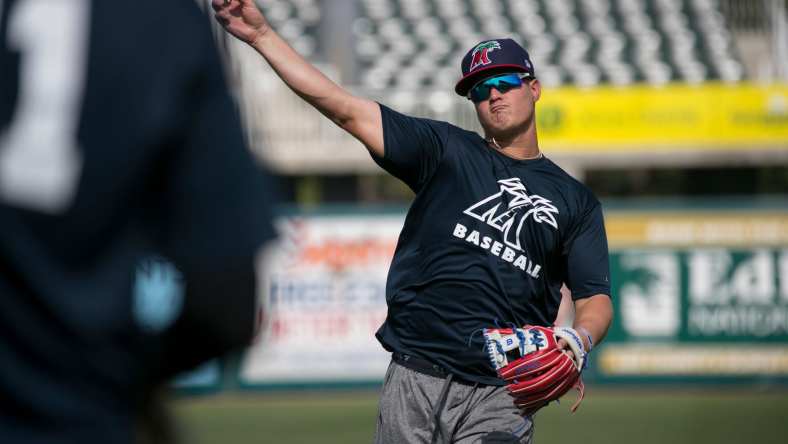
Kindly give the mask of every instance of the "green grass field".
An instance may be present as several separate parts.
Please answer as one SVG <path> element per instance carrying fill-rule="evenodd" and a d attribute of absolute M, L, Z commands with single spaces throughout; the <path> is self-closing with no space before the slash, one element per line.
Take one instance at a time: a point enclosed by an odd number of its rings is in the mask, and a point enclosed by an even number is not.
<path fill-rule="evenodd" d="M 768 392 L 727 389 L 685 392 L 677 389 L 659 390 L 653 388 L 621 390 L 591 388 L 577 413 L 573 415 L 568 412 L 569 404 L 553 405 L 540 411 L 536 418 L 535 444 L 698 444 L 702 443 L 717 444 L 783 444 L 788 442 L 788 393 L 784 391 Z M 377 394 L 369 391 L 351 392 L 309 392 L 227 395 L 184 398 L 175 402 L 176 415 L 187 441 L 199 444 L 278 443 L 367 444 L 372 440 L 376 415 Z"/>

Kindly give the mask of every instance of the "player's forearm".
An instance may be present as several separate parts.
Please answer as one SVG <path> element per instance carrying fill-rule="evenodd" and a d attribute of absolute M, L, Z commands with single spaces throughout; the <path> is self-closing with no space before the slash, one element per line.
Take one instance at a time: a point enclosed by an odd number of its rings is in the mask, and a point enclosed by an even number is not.
<path fill-rule="evenodd" d="M 358 99 L 327 77 L 299 54 L 271 28 L 266 33 L 254 41 L 251 46 L 264 57 L 280 78 L 299 96 L 341 127 L 346 129 L 347 125 L 356 117 L 352 104 Z"/>
<path fill-rule="evenodd" d="M 384 156 L 383 126 L 380 108 L 374 101 L 354 96 L 324 75 L 299 54 L 273 30 L 261 11 L 252 0 L 212 0 L 211 4 L 218 22 L 231 34 L 240 40 L 247 43 L 263 56 L 281 79 L 299 96 L 360 141 L 375 155 Z"/>
<path fill-rule="evenodd" d="M 601 342 L 606 335 L 612 321 L 613 314 L 612 303 L 610 297 L 606 295 L 600 294 L 587 298 L 581 299 L 575 302 L 575 319 L 572 327 L 580 333 L 587 351 L 589 346 L 586 334 L 590 335 L 594 345 L 595 346 Z"/>

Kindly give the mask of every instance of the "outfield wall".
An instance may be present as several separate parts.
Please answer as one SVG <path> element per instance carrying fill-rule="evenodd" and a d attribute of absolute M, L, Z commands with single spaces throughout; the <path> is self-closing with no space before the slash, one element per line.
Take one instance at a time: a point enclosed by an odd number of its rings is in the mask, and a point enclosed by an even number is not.
<path fill-rule="evenodd" d="M 589 382 L 610 383 L 675 382 L 788 383 L 788 203 L 781 201 L 764 206 L 744 205 L 641 206 L 606 204 L 605 216 L 610 246 L 615 319 L 607 340 L 594 351 L 586 377 Z M 224 368 L 232 374 L 202 380 L 202 387 L 233 382 L 244 388 L 276 388 L 300 386 L 339 386 L 380 383 L 389 359 L 373 336 L 386 314 L 384 292 L 387 269 L 404 219 L 404 210 L 363 211 L 355 207 L 307 213 L 290 213 L 277 220 L 282 237 L 267 252 L 259 267 L 262 283 L 260 297 L 270 309 L 265 330 L 238 365 Z"/>
<path fill-rule="evenodd" d="M 786 208 L 737 211 L 729 209 L 677 212 L 669 209 L 656 212 L 609 212 L 607 216 L 612 252 L 611 263 L 617 316 L 605 346 L 597 353 L 595 371 L 600 379 L 617 381 L 706 379 L 754 381 L 785 380 L 788 375 L 788 212 Z"/>

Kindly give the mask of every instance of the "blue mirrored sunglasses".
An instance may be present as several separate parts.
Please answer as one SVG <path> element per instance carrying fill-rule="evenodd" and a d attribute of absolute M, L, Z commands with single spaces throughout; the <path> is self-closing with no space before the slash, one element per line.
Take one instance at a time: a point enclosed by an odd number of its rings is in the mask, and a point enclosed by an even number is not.
<path fill-rule="evenodd" d="M 476 103 L 487 100 L 490 96 L 493 87 L 503 94 L 513 88 L 522 86 L 524 78 L 531 77 L 526 73 L 509 73 L 507 74 L 497 75 L 483 80 L 474 85 L 470 90 L 466 97 Z"/>

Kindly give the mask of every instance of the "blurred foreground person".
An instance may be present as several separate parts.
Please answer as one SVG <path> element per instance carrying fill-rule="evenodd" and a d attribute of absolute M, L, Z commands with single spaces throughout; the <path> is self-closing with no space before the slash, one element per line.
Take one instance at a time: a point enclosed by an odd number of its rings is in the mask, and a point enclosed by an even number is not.
<path fill-rule="evenodd" d="M 0 441 L 4 443 L 129 443 L 143 440 L 134 427 L 149 416 L 153 394 L 175 374 L 248 343 L 253 333 L 255 318 L 255 280 L 252 260 L 262 243 L 274 236 L 270 221 L 270 184 L 244 146 L 239 121 L 226 87 L 207 21 L 192 0 L 115 2 L 82 0 L 0 0 Z M 158 265 L 136 271 L 143 258 L 155 255 L 167 258 Z M 144 300 L 159 291 L 172 295 L 165 307 Z"/>

